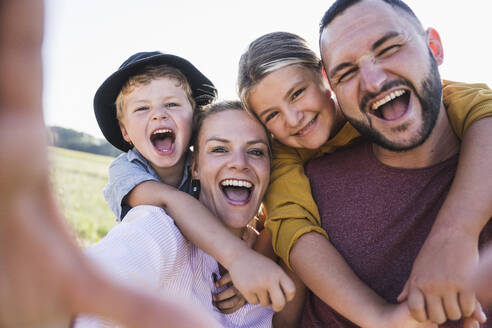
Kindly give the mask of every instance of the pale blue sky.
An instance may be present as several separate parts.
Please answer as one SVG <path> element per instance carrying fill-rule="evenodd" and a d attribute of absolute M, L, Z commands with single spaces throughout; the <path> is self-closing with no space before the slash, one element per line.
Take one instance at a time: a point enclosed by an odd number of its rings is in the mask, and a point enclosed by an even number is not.
<path fill-rule="evenodd" d="M 135 52 L 157 50 L 177 54 L 190 60 L 218 86 L 220 98 L 226 99 L 235 98 L 238 59 L 250 42 L 263 34 L 274 31 L 287 31 L 296 33 L 306 38 L 317 52 L 318 24 L 321 17 L 332 1 L 251 0 L 245 1 L 211 0 L 207 1 L 131 0 L 46 0 L 46 22 L 44 52 L 45 74 L 44 97 L 45 120 L 48 125 L 58 125 L 83 131 L 102 138 L 93 114 L 92 101 L 96 88 L 126 59 Z M 492 1 L 482 0 L 454 1 L 450 0 L 407 0 L 425 26 L 432 26 L 439 31 L 444 45 L 445 59 L 440 71 L 443 78 L 469 82 L 484 82 L 492 87 L 492 44 L 490 40 Z"/>

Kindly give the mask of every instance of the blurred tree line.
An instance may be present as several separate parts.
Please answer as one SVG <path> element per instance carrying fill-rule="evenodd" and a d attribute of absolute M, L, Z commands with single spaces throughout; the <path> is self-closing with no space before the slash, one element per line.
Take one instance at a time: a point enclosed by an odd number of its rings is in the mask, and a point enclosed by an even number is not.
<path fill-rule="evenodd" d="M 96 154 L 115 157 L 122 153 L 121 151 L 114 147 L 105 140 L 103 139 L 96 138 L 88 134 L 71 129 L 56 126 L 48 127 L 49 140 L 51 145 L 58 147 L 81 151 Z"/>

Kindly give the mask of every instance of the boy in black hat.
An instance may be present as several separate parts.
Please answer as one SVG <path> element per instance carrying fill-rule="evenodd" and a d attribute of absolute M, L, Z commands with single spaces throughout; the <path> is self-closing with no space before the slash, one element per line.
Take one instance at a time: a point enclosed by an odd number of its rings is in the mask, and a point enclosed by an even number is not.
<path fill-rule="evenodd" d="M 94 106 L 97 121 L 106 139 L 113 145 L 126 153 L 121 155 L 111 164 L 109 172 L 109 183 L 104 190 L 104 196 L 120 221 L 131 207 L 144 204 L 163 207 L 175 220 L 184 235 L 193 243 L 216 258 L 230 273 L 236 287 L 251 304 L 258 304 L 259 295 L 284 295 L 283 299 L 274 298 L 273 308 L 278 312 L 293 296 L 296 291 L 291 280 L 275 263 L 250 249 L 229 231 L 200 203 L 189 195 L 196 191 L 192 184 L 189 166 L 191 157 L 189 146 L 192 128 L 192 116 L 194 108 L 212 102 L 215 98 L 216 90 L 212 83 L 188 61 L 178 56 L 156 52 L 142 52 L 132 56 L 102 84 L 95 95 Z M 238 295 L 232 297 L 239 307 L 243 303 Z M 192 212 L 193 220 L 188 219 Z M 230 308 L 231 299 L 227 303 Z"/>

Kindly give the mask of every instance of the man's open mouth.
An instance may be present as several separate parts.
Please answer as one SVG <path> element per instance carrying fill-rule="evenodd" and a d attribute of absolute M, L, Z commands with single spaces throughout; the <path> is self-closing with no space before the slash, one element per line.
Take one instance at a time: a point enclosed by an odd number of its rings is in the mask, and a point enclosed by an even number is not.
<path fill-rule="evenodd" d="M 155 131 L 154 131 L 150 137 L 150 139 L 155 149 L 157 149 L 159 152 L 168 153 L 172 151 L 175 139 L 175 135 L 173 131 L 170 129 L 159 129 Z"/>
<path fill-rule="evenodd" d="M 409 107 L 410 95 L 410 91 L 401 89 L 392 92 L 382 99 L 376 101 L 370 105 L 370 112 L 374 115 L 381 119 L 385 120 L 390 121 L 396 120 L 402 117 L 407 111 Z"/>
<path fill-rule="evenodd" d="M 220 182 L 220 187 L 227 200 L 231 203 L 235 205 L 244 205 L 248 203 L 251 197 L 252 192 L 254 188 L 254 186 L 251 182 L 246 180 L 231 179 L 227 179 Z"/>

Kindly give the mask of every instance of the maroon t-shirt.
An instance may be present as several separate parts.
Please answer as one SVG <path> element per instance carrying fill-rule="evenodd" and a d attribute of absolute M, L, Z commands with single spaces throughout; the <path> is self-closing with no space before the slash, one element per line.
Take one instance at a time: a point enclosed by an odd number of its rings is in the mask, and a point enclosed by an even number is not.
<path fill-rule="evenodd" d="M 406 169 L 390 167 L 383 164 L 373 155 L 371 143 L 363 142 L 352 147 L 312 161 L 306 166 L 306 173 L 310 181 L 313 196 L 318 206 L 323 227 L 330 237 L 331 242 L 345 259 L 359 278 L 388 302 L 397 303 L 396 299 L 410 274 L 413 263 L 434 222 L 438 212 L 448 192 L 456 171 L 458 155 L 433 166 L 419 169 Z M 357 327 L 338 315 L 320 299 L 310 292 L 305 305 L 302 322 L 302 327 Z M 490 222 L 482 233 L 481 239 L 492 240 L 491 225 Z M 463 327 L 455 323 L 449 322 L 439 327 Z"/>

